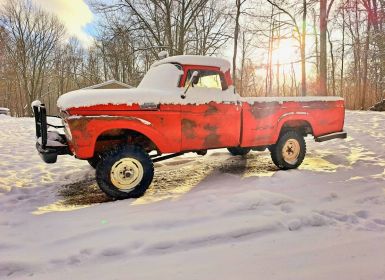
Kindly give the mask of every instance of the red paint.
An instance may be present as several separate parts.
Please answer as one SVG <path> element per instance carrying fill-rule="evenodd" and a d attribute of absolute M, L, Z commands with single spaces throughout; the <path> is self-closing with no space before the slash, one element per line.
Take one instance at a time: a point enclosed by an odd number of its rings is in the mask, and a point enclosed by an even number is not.
<path fill-rule="evenodd" d="M 301 126 L 305 124 L 311 127 L 314 136 L 319 136 L 343 130 L 344 118 L 344 101 L 312 102 L 285 102 L 281 104 L 277 102 L 260 102 L 252 104 L 245 102 L 231 102 L 219 103 L 214 101 L 207 104 L 197 105 L 193 104 L 183 105 L 159 104 L 157 108 L 145 109 L 138 104 L 128 105 L 101 105 L 84 108 L 75 108 L 68 110 L 65 120 L 68 124 L 72 137 L 69 141 L 70 149 L 79 158 L 85 159 L 93 157 L 97 140 L 100 135 L 115 129 L 124 129 L 137 132 L 144 135 L 152 141 L 161 153 L 169 153 L 239 146 L 246 147 L 255 147 L 275 144 L 279 136 L 281 129 L 285 126 Z M 188 70 L 208 70 L 217 71 L 223 77 L 224 89 L 233 84 L 229 70 L 224 74 L 218 67 L 183 65 L 184 74 L 180 81 L 180 88 L 185 86 Z M 68 115 L 79 116 L 71 119 Z"/>
<path fill-rule="evenodd" d="M 213 102 L 208 104 L 194 105 L 181 105 L 182 130 L 181 145 L 181 150 L 197 150 L 237 146 L 239 145 L 241 121 L 241 106 L 236 104 L 220 104 Z"/>
<path fill-rule="evenodd" d="M 273 144 L 277 142 L 282 127 L 286 124 L 295 124 L 295 122 L 302 125 L 305 121 L 310 126 L 315 137 L 342 131 L 343 129 L 345 109 L 343 101 L 329 101 L 325 102 L 286 102 L 280 105 L 278 102 L 262 103 L 256 103 L 253 105 L 243 102 L 243 128 L 241 146 L 246 147 L 264 146 Z"/>

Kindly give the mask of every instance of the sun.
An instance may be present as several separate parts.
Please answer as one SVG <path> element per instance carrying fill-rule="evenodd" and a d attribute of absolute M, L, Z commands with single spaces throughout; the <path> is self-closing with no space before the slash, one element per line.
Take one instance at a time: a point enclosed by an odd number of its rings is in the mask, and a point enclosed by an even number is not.
<path fill-rule="evenodd" d="M 293 39 L 283 39 L 285 40 L 280 40 L 275 42 L 275 47 L 274 45 L 272 56 L 272 60 L 274 64 L 279 64 L 283 65 L 286 64 L 290 64 L 298 61 L 299 59 L 299 52 L 298 43 Z"/>
<path fill-rule="evenodd" d="M 276 40 L 274 43 L 272 55 L 272 64 L 276 71 L 279 70 L 280 75 L 290 76 L 294 78 L 295 80 L 300 81 L 302 72 L 301 67 L 301 63 L 300 51 L 298 43 L 295 39 L 289 38 L 291 39 L 286 39 Z M 306 71 L 310 71 L 312 66 L 308 63 L 306 65 Z"/>

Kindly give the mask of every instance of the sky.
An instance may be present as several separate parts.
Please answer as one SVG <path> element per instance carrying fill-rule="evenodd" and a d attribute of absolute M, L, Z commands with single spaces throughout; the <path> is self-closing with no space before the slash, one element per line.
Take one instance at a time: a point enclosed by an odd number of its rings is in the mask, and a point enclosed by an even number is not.
<path fill-rule="evenodd" d="M 65 26 L 69 35 L 78 38 L 81 44 L 85 47 L 87 47 L 91 45 L 93 39 L 90 33 L 92 33 L 92 24 L 95 19 L 95 17 L 90 8 L 84 0 L 31 0 L 38 5 L 44 10 L 49 12 L 57 16 L 62 22 Z"/>

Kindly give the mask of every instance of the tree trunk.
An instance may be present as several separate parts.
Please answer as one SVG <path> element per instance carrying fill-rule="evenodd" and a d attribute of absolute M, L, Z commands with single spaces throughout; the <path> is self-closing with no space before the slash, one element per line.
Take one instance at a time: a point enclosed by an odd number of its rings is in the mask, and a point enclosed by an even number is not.
<path fill-rule="evenodd" d="M 307 17 L 307 0 L 303 0 L 303 20 L 302 24 L 301 45 L 301 71 L 302 75 L 301 79 L 302 83 L 301 88 L 301 95 L 306 97 L 307 93 L 307 84 L 306 77 L 307 79 L 306 72 L 306 31 L 307 23 L 306 25 Z"/>
<path fill-rule="evenodd" d="M 316 82 L 317 86 L 319 83 L 318 78 L 319 80 L 319 70 L 320 66 L 319 47 L 319 40 L 316 21 L 316 13 L 314 9 L 313 10 L 313 29 L 315 41 L 315 46 L 316 64 Z"/>
<path fill-rule="evenodd" d="M 332 87 L 332 95 L 335 96 L 336 96 L 336 89 L 335 72 L 335 61 L 333 49 L 333 43 L 331 40 L 331 35 L 329 31 L 327 30 L 329 45 L 330 50 L 331 64 L 331 69 Z"/>
<path fill-rule="evenodd" d="M 265 96 L 267 96 L 271 95 L 272 87 L 272 55 L 274 39 L 273 37 L 274 31 L 274 18 L 273 20 L 274 14 L 274 7 L 272 6 L 271 14 L 270 19 L 269 41 L 268 48 L 268 60 L 266 66 L 266 77 L 265 81 L 266 85 L 265 92 Z"/>
<path fill-rule="evenodd" d="M 367 28 L 365 44 L 364 48 L 363 75 L 363 82 L 361 96 L 361 108 L 365 110 L 366 104 L 366 97 L 368 89 L 368 59 L 369 53 L 370 39 L 371 25 L 369 17 L 368 16 L 367 24 Z"/>
<path fill-rule="evenodd" d="M 241 10 L 242 0 L 236 0 L 236 15 L 235 22 L 234 37 L 234 41 L 233 60 L 233 67 L 232 71 L 233 81 L 236 82 L 236 70 L 237 60 L 238 42 L 240 26 L 239 21 Z"/>
<path fill-rule="evenodd" d="M 345 50 L 345 26 L 346 28 L 345 19 L 345 7 L 342 7 L 342 17 L 343 21 L 342 30 L 342 43 L 341 58 L 341 62 L 340 81 L 340 96 L 344 96 L 344 74 Z"/>
<path fill-rule="evenodd" d="M 320 60 L 319 91 L 319 95 L 327 96 L 327 28 L 327 0 L 320 0 Z"/>
<path fill-rule="evenodd" d="M 275 94 L 276 96 L 280 96 L 280 60 L 278 56 L 277 59 L 276 64 L 277 62 L 276 69 L 276 76 L 277 90 Z M 281 48 L 280 47 L 280 35 L 281 37 L 280 31 L 280 27 L 278 24 L 277 31 L 277 37 L 276 35 L 277 41 L 277 49 Z M 280 21 L 280 18 L 277 20 Z"/>

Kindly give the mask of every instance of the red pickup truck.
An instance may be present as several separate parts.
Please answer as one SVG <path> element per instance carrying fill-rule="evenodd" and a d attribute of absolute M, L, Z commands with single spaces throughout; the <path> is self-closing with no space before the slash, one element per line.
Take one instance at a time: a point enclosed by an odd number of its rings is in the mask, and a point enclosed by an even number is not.
<path fill-rule="evenodd" d="M 210 149 L 227 148 L 232 155 L 245 155 L 252 150 L 270 150 L 272 160 L 277 167 L 284 170 L 297 168 L 304 159 L 306 151 L 305 136 L 312 134 L 317 142 L 338 138 L 346 138 L 347 134 L 343 131 L 345 110 L 343 99 L 335 97 L 298 97 L 242 98 L 235 92 L 230 73 L 230 64 L 225 60 L 211 57 L 189 56 L 175 56 L 158 61 L 153 65 L 136 89 L 86 89 L 70 92 L 61 96 L 58 101 L 64 132 L 48 131 L 45 104 L 33 103 L 36 125 L 37 149 L 45 163 L 55 163 L 58 155 L 70 154 L 79 159 L 87 160 L 96 170 L 96 177 L 99 187 L 110 196 L 117 199 L 134 198 L 142 196 L 152 182 L 154 171 L 153 163 L 191 152 L 203 155 Z"/>

